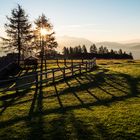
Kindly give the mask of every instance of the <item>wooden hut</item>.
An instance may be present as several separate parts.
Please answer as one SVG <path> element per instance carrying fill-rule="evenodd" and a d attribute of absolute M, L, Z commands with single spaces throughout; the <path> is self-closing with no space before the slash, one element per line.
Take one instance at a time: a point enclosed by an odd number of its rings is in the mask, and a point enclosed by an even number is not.
<path fill-rule="evenodd" d="M 27 57 L 24 61 L 24 64 L 28 66 L 37 66 L 38 64 L 38 58 L 33 56 L 29 56 L 31 57 Z"/>

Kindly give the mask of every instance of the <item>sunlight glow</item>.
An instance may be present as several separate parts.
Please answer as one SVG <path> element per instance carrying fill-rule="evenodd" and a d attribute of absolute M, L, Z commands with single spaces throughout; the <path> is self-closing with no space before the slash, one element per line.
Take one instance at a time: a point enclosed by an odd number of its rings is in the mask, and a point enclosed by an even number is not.
<path fill-rule="evenodd" d="M 43 28 L 40 29 L 41 36 L 43 36 L 47 35 L 47 31 L 48 33 L 47 29 Z"/>

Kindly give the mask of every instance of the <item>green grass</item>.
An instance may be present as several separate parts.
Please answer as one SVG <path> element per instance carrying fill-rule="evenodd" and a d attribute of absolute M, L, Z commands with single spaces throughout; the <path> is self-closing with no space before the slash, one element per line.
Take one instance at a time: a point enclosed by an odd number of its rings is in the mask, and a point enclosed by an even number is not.
<path fill-rule="evenodd" d="M 85 73 L 74 78 L 70 78 L 64 81 L 58 82 L 55 84 L 49 84 L 44 83 L 37 90 L 34 85 L 25 89 L 18 93 L 10 92 L 0 93 L 0 140 L 7 139 L 18 139 L 22 140 L 31 139 L 51 139 L 57 140 L 60 139 L 67 139 L 74 140 L 78 139 L 83 140 L 87 139 L 90 140 L 138 140 L 140 137 L 140 61 L 135 61 L 135 63 L 127 61 L 113 60 L 99 60 L 98 62 L 99 68 L 91 72 Z M 50 65 L 50 67 L 56 67 L 51 65 Z"/>

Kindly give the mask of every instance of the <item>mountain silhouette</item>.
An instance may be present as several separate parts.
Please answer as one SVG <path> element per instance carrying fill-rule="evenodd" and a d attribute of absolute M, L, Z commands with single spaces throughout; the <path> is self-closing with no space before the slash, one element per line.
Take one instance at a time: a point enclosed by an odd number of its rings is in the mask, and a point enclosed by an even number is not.
<path fill-rule="evenodd" d="M 67 36 L 63 36 L 61 37 L 56 37 L 56 39 L 58 43 L 58 51 L 60 51 L 61 52 L 64 46 L 68 47 L 72 46 L 70 47 L 74 47 L 79 45 L 83 46 L 81 45 L 86 45 L 86 46 L 89 51 L 89 47 L 93 44 L 93 42 L 88 40 L 89 39 L 74 37 Z"/>

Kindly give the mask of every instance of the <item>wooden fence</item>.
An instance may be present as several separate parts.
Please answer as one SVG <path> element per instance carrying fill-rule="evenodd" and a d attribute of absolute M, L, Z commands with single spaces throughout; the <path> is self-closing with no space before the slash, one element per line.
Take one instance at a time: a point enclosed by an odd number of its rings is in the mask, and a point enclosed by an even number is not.
<path fill-rule="evenodd" d="M 92 70 L 96 65 L 96 58 L 95 58 L 91 60 L 85 60 L 87 61 L 82 60 L 81 62 L 74 63 L 74 62 L 72 59 L 70 62 L 68 62 L 65 60 L 61 63 L 64 63 L 65 66 L 63 67 L 59 67 L 59 60 L 56 60 L 56 62 L 58 66 L 58 68 L 46 69 L 48 70 L 44 72 L 40 71 L 35 71 L 31 74 L 23 75 L 25 76 L 14 77 L 7 80 L 2 80 L 0 81 L 0 85 L 12 84 L 13 82 L 13 85 L 7 88 L 1 88 L 0 92 L 13 91 L 17 91 L 25 88 L 25 89 L 29 86 L 36 85 L 34 86 L 38 87 L 38 84 L 43 83 L 54 83 L 60 80 L 65 79 L 69 77 L 74 76 L 77 74 L 81 74 L 83 72 L 87 72 Z M 71 65 L 69 66 L 67 66 L 68 63 Z"/>

